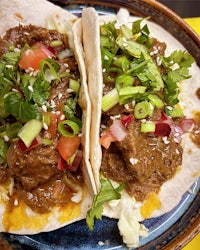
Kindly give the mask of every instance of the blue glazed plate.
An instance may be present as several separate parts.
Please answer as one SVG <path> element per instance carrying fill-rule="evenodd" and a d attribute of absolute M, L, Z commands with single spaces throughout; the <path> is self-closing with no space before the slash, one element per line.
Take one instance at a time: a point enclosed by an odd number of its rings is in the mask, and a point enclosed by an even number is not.
<path fill-rule="evenodd" d="M 88 229 L 84 220 L 77 222 L 63 228 L 47 233 L 42 233 L 35 235 L 22 235 L 4 234 L 5 238 L 9 241 L 14 250 L 30 250 L 36 249 L 41 250 L 86 249 L 126 249 L 119 234 L 117 224 L 117 220 L 111 219 L 104 217 L 103 219 L 96 221 L 94 232 Z M 141 238 L 139 247 L 137 249 L 141 250 L 166 249 L 180 249 L 191 239 L 196 235 L 199 230 L 200 218 L 200 195 L 199 191 L 200 185 L 200 177 L 193 185 L 188 192 L 184 194 L 179 204 L 170 212 L 159 217 L 143 221 L 145 226 L 150 229 L 148 238 Z M 83 7 L 93 5 L 100 14 L 115 13 L 119 7 L 127 7 L 131 13 L 138 16 L 149 16 L 173 35 L 182 43 L 195 58 L 200 66 L 200 38 L 184 23 L 182 19 L 170 10 L 166 8 L 162 5 L 156 2 L 147 0 L 139 1 L 124 1 L 120 0 L 106 1 L 64 1 L 51 1 L 69 10 L 79 16 Z"/>

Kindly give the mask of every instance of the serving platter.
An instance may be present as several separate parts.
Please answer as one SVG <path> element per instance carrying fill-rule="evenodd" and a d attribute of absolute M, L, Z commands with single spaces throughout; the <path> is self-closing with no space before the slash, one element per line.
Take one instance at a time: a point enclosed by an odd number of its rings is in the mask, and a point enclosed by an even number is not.
<path fill-rule="evenodd" d="M 24 235 L 4 234 L 5 238 L 9 241 L 13 249 L 33 249 L 52 250 L 75 249 L 126 249 L 119 234 L 117 224 L 117 220 L 111 219 L 104 217 L 103 219 L 96 221 L 94 232 L 87 228 L 85 220 L 74 223 L 61 229 L 46 233 L 42 233 L 35 235 Z M 179 204 L 171 211 L 159 217 L 150 219 L 144 221 L 144 225 L 149 229 L 149 236 L 146 238 L 141 238 L 139 247 L 137 249 L 141 250 L 166 249 L 180 249 L 190 241 L 200 230 L 200 194 L 199 190 L 200 186 L 200 177 L 183 196 Z M 81 17 L 82 9 L 87 6 L 93 6 L 97 10 L 99 14 L 115 14 L 121 6 L 128 9 L 132 15 L 144 17 L 151 16 L 151 19 L 163 27 L 177 39 L 181 42 L 186 49 L 194 56 L 198 65 L 200 66 L 200 38 L 181 18 L 168 8 L 156 1 L 145 0 L 141 1 L 136 0 L 130 1 L 117 0 L 109 1 L 81 1 L 63 0 L 59 1 L 54 0 L 53 2 Z"/>

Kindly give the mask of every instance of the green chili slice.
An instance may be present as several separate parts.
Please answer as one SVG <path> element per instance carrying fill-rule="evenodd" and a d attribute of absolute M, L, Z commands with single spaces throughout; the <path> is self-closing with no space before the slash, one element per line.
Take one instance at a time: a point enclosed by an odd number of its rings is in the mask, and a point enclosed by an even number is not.
<path fill-rule="evenodd" d="M 58 130 L 63 136 L 68 137 L 72 137 L 78 134 L 79 133 L 79 129 L 80 129 L 78 124 L 73 121 L 69 120 L 65 120 L 58 123 Z"/>

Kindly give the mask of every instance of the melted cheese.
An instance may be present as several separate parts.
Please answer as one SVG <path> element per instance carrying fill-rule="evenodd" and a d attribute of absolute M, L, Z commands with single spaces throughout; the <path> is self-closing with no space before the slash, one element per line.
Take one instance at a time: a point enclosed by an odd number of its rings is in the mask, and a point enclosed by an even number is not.
<path fill-rule="evenodd" d="M 157 194 L 153 193 L 151 193 L 150 192 L 149 197 L 146 201 L 145 200 L 143 206 L 141 206 L 140 211 L 143 218 L 145 219 L 150 217 L 154 210 L 156 210 L 160 209 L 161 205 L 160 201 Z"/>
<path fill-rule="evenodd" d="M 12 206 L 8 205 L 6 207 L 5 214 L 4 212 L 3 220 L 4 230 L 8 232 L 12 232 L 17 231 L 23 229 L 27 229 L 35 231 L 39 231 L 40 230 L 47 224 L 50 213 L 44 214 L 39 214 L 33 213 L 35 212 L 30 213 L 30 209 L 26 206 L 24 202 L 19 200 L 16 196 L 13 200 L 13 204 Z"/>

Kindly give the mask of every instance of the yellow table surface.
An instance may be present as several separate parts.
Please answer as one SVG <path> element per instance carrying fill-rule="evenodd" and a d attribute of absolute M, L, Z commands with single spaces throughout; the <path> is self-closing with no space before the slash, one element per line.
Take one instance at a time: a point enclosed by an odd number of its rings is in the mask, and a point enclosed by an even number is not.
<path fill-rule="evenodd" d="M 196 237 L 185 246 L 182 250 L 200 250 L 200 232 Z M 200 17 L 196 17 L 198 18 L 185 18 L 184 20 L 195 30 L 198 35 L 200 35 Z"/>

